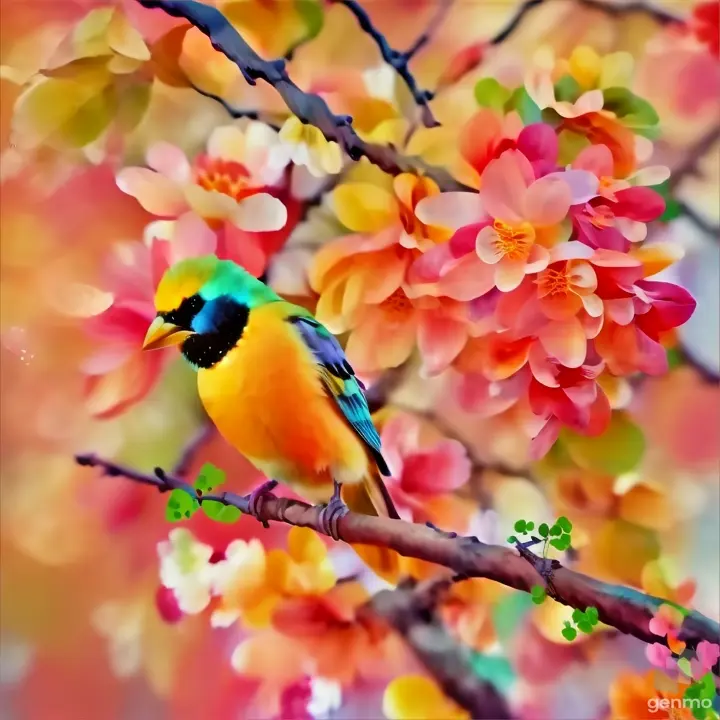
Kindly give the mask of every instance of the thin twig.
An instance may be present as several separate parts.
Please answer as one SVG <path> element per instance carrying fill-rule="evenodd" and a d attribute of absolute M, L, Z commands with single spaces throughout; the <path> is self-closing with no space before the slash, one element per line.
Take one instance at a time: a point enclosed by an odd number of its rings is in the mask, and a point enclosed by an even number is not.
<path fill-rule="evenodd" d="M 249 109 L 237 108 L 220 95 L 211 92 L 203 89 L 192 83 L 191 88 L 197 93 L 220 104 L 232 119 L 247 118 L 253 120 L 260 120 L 268 126 L 277 130 L 281 129 L 281 124 L 270 119 L 256 109 Z"/>
<path fill-rule="evenodd" d="M 511 717 L 507 705 L 502 695 L 493 684 L 483 679 L 473 670 L 471 652 L 452 638 L 435 613 L 432 604 L 419 587 L 414 591 L 411 587 L 380 591 L 372 599 L 370 605 L 375 614 L 385 619 L 403 638 L 413 651 L 418 659 L 439 683 L 446 695 L 470 712 L 473 719 L 502 720 Z"/>
<path fill-rule="evenodd" d="M 670 190 L 676 189 L 680 182 L 688 176 L 693 174 L 697 171 L 697 167 L 700 162 L 707 154 L 720 140 L 720 122 L 705 132 L 699 139 L 683 152 L 681 161 L 675 167 L 671 168 L 671 174 L 668 184 Z"/>
<path fill-rule="evenodd" d="M 137 0 L 143 7 L 160 9 L 172 17 L 184 18 L 209 38 L 214 48 L 222 53 L 237 66 L 247 82 L 254 86 L 259 79 L 273 86 L 283 99 L 290 111 L 303 122 L 311 124 L 320 130 L 328 141 L 336 141 L 350 158 L 356 161 L 363 157 L 389 174 L 394 175 L 406 172 L 421 173 L 431 178 L 444 190 L 472 190 L 456 180 L 444 169 L 428 165 L 419 158 L 402 156 L 392 147 L 364 142 L 353 129 L 351 116 L 334 114 L 325 101 L 318 95 L 304 92 L 289 78 L 284 58 L 266 61 L 255 52 L 217 8 L 192 0 Z"/>
<path fill-rule="evenodd" d="M 412 557 L 447 567 L 462 576 L 487 578 L 516 589 L 528 592 L 538 583 L 538 572 L 515 549 L 481 543 L 474 538 L 450 537 L 425 526 L 388 518 L 350 512 L 338 521 L 339 538 L 346 543 L 387 547 L 406 557 Z M 555 599 L 564 605 L 583 610 L 590 606 L 597 608 L 600 621 L 647 643 L 666 643 L 666 639 L 654 635 L 649 628 L 649 622 L 664 600 L 631 588 L 603 582 L 560 566 L 553 570 L 552 579 Z M 200 495 L 186 482 L 157 470 L 155 475 L 147 475 L 93 455 L 80 455 L 75 458 L 80 465 L 102 468 L 105 474 L 125 477 L 133 481 L 153 486 L 161 492 L 176 489 L 184 490 L 201 503 L 210 500 L 233 506 L 249 515 L 250 497 L 226 492 L 214 495 Z M 314 506 L 266 493 L 255 517 L 262 522 L 274 521 L 311 528 L 320 533 L 327 534 L 321 519 L 322 506 Z M 720 624 L 695 611 L 690 611 L 685 617 L 678 637 L 693 649 L 702 639 L 720 645 Z"/>
<path fill-rule="evenodd" d="M 407 51 L 401 52 L 391 47 L 384 35 L 374 25 L 369 15 L 357 0 L 333 0 L 345 6 L 356 18 L 361 29 L 370 36 L 378 47 L 384 60 L 396 71 L 398 75 L 405 83 L 411 93 L 416 104 L 420 109 L 423 124 L 427 127 L 435 127 L 439 125 L 430 108 L 429 103 L 433 96 L 431 91 L 420 89 L 414 77 L 409 68 L 409 63 L 412 58 L 422 47 L 428 43 L 433 33 L 441 22 L 452 3 L 448 0 L 441 0 L 438 10 L 434 15 L 431 23 Z"/>

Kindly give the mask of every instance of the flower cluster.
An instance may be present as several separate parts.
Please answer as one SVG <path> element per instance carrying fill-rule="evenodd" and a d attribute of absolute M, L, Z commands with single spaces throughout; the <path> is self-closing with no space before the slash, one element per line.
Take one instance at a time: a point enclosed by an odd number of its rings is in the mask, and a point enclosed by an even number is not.
<path fill-rule="evenodd" d="M 625 88 L 633 60 L 623 52 L 601 58 L 589 48 L 580 47 L 565 61 L 541 55 L 523 87 L 511 90 L 488 78 L 476 86 L 476 100 L 483 106 L 463 129 L 458 146 L 465 162 L 464 175 L 475 178 L 478 191 L 443 192 L 428 178 L 407 174 L 392 178 L 376 175 L 357 183 L 350 177 L 333 191 L 332 208 L 348 234 L 320 248 L 311 267 L 310 280 L 319 297 L 316 316 L 336 333 L 348 333 L 347 355 L 359 371 L 371 374 L 405 362 L 417 346 L 425 373 L 432 375 L 453 367 L 459 402 L 468 410 L 490 414 L 516 407 L 533 442 L 533 456 L 544 456 L 563 426 L 585 435 L 600 435 L 609 425 L 613 403 L 604 388 L 616 385 L 615 379 L 636 373 L 661 374 L 668 368 L 664 343 L 667 333 L 687 321 L 696 302 L 683 288 L 651 278 L 677 260 L 681 252 L 667 244 L 646 242 L 648 223 L 662 216 L 666 203 L 654 187 L 668 179 L 668 168 L 646 165 L 658 117 L 651 106 Z"/>
<path fill-rule="evenodd" d="M 112 417 L 148 395 L 171 354 L 165 351 L 149 354 L 141 354 L 142 339 L 155 314 L 153 302 L 154 290 L 167 267 L 185 258 L 212 253 L 223 259 L 232 259 L 257 277 L 266 272 L 270 258 L 282 247 L 301 216 L 303 202 L 318 192 L 324 176 L 314 177 L 305 165 L 288 165 L 288 149 L 278 132 L 263 123 L 252 121 L 242 127 L 237 124 L 215 128 L 208 139 L 206 151 L 195 156 L 192 163 L 181 149 L 163 141 L 147 148 L 147 167 L 126 167 L 116 175 L 120 190 L 136 198 L 146 211 L 162 219 L 150 222 L 145 229 L 144 242 L 118 246 L 108 260 L 104 288 L 113 294 L 112 306 L 87 321 L 88 333 L 103 343 L 100 349 L 84 363 L 90 407 L 97 417 Z"/>

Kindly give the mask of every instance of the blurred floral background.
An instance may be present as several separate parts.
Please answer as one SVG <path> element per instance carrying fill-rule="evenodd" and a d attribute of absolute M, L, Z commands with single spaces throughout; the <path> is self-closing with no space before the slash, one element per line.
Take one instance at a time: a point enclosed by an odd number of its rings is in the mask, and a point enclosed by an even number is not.
<path fill-rule="evenodd" d="M 349 114 L 360 139 L 444 170 L 452 188 L 413 171 L 387 173 L 367 160 L 351 161 L 338 145 L 292 116 L 273 86 L 249 83 L 196 27 L 133 0 L 2 0 L 0 90 L 2 291 L 0 338 L 2 364 L 0 674 L 3 717 L 56 720 L 86 718 L 467 718 L 469 714 L 446 696 L 399 635 L 368 620 L 361 609 L 384 584 L 346 547 L 307 530 L 234 516 L 221 523 L 200 512 L 175 525 L 166 518 L 167 498 L 147 487 L 77 466 L 73 455 L 89 451 L 147 472 L 158 465 L 194 480 L 203 467 L 221 468 L 232 491 L 247 494 L 262 477 L 213 430 L 198 400 L 193 371 L 172 351 L 141 354 L 142 339 L 154 314 L 153 291 L 165 267 L 180 259 L 209 252 L 235 260 L 293 302 L 309 307 L 343 341 L 349 358 L 375 398 L 376 420 L 393 473 L 388 485 L 403 518 L 505 545 L 518 520 L 572 520 L 572 552 L 558 555 L 569 567 L 602 580 L 630 586 L 720 620 L 720 342 L 719 327 L 720 60 L 717 3 L 626 3 L 613 0 L 454 0 L 364 0 L 360 3 L 391 48 L 407 49 L 413 80 L 434 94 L 429 106 L 384 59 L 376 38 L 360 29 L 353 3 L 312 0 L 215 0 L 215 4 L 262 58 L 288 57 L 287 70 L 300 89 L 323 97 L 335 113 Z M 660 684 L 653 671 L 678 672 L 637 640 L 605 625 L 570 641 L 561 633 L 573 609 L 481 579 L 456 584 L 437 609 L 451 637 L 472 651 L 475 669 L 503 692 L 513 717 L 541 720 L 693 717 L 689 709 L 649 711 L 649 699 L 682 696 L 683 684 Z M 426 578 L 433 568 L 408 560 L 406 574 Z M 536 335 L 518 328 L 539 323 L 549 323 Z M 542 180 L 554 172 L 566 190 Z"/>

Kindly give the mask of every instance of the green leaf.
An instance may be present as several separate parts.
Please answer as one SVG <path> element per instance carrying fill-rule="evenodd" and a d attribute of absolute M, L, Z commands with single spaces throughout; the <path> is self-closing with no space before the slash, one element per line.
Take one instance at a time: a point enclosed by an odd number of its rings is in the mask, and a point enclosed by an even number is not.
<path fill-rule="evenodd" d="M 517 635 L 517 629 L 532 607 L 533 603 L 531 596 L 525 592 L 515 591 L 505 598 L 502 603 L 496 604 L 492 611 L 492 620 L 498 640 L 501 645 L 505 646 L 513 642 Z"/>
<path fill-rule="evenodd" d="M 572 524 L 568 518 L 564 516 L 560 516 L 555 523 L 560 526 L 561 529 L 567 533 L 570 533 L 572 530 Z"/>
<path fill-rule="evenodd" d="M 555 524 L 550 528 L 549 533 L 552 536 L 559 536 L 563 534 L 563 530 L 562 529 L 558 524 Z"/>
<path fill-rule="evenodd" d="M 139 83 L 129 86 L 120 92 L 118 104 L 117 119 L 119 125 L 123 132 L 131 132 L 140 122 L 144 116 L 150 103 L 151 91 L 151 84 L 147 83 Z"/>
<path fill-rule="evenodd" d="M 636 129 L 649 128 L 657 125 L 660 117 L 650 103 L 636 95 L 626 88 L 616 87 L 603 90 L 604 102 L 603 109 L 613 112 L 621 119 L 624 125 Z"/>
<path fill-rule="evenodd" d="M 574 609 L 574 610 L 571 617 L 572 617 L 572 622 L 577 623 L 585 618 L 585 615 L 583 611 L 578 609 Z"/>
<path fill-rule="evenodd" d="M 570 546 L 571 542 L 571 536 L 565 534 L 557 538 L 550 540 L 550 544 L 557 549 L 561 551 L 567 550 Z"/>
<path fill-rule="evenodd" d="M 565 75 L 554 85 L 555 91 L 555 96 L 558 101 L 565 101 L 573 103 L 579 98 L 582 93 L 582 91 L 576 80 L 570 75 Z"/>
<path fill-rule="evenodd" d="M 563 166 L 573 162 L 582 149 L 589 146 L 591 143 L 585 135 L 568 130 L 561 130 L 558 134 L 559 153 L 558 158 L 558 164 Z"/>
<path fill-rule="evenodd" d="M 475 674 L 479 677 L 495 686 L 501 694 L 506 695 L 511 692 L 516 681 L 516 674 L 510 662 L 505 657 L 494 655 L 489 655 L 477 652 L 472 652 L 470 661 Z"/>
<path fill-rule="evenodd" d="M 574 628 L 570 627 L 565 627 L 562 631 L 563 637 L 570 642 L 574 640 L 577 636 L 577 632 Z"/>
<path fill-rule="evenodd" d="M 526 531 L 529 532 L 533 530 L 535 526 L 534 524 L 535 523 L 531 521 L 526 523 Z"/>
<path fill-rule="evenodd" d="M 646 444 L 642 431 L 624 412 L 614 411 L 609 427 L 600 437 L 586 437 L 565 429 L 561 434 L 569 452 L 576 464 L 581 468 L 613 476 L 617 476 L 634 470 L 640 463 L 644 455 Z"/>
<path fill-rule="evenodd" d="M 169 494 L 166 510 L 166 519 L 170 522 L 178 522 L 191 517 L 198 509 L 200 505 L 197 499 L 190 496 L 188 492 L 180 489 L 175 489 Z"/>
<path fill-rule="evenodd" d="M 194 485 L 195 489 L 203 493 L 209 492 L 225 483 L 226 479 L 226 475 L 224 471 L 211 463 L 206 463 L 201 467 Z"/>
<path fill-rule="evenodd" d="M 539 525 L 538 531 L 539 535 L 543 538 L 547 538 L 549 533 L 549 529 L 547 523 L 543 523 Z"/>
<path fill-rule="evenodd" d="M 577 623 L 577 629 L 584 633 L 588 634 L 592 633 L 592 625 L 585 620 L 582 620 Z"/>
<path fill-rule="evenodd" d="M 303 43 L 313 39 L 318 35 L 322 29 L 324 24 L 324 12 L 322 3 L 317 0 L 295 0 L 295 7 L 305 26 L 305 33 L 303 39 Z"/>
<path fill-rule="evenodd" d="M 668 348 L 666 352 L 668 364 L 668 369 L 673 370 L 684 365 L 682 353 L 676 348 Z"/>
<path fill-rule="evenodd" d="M 547 595 L 546 588 L 540 585 L 534 585 L 531 589 L 531 598 L 534 603 L 539 605 L 544 601 Z"/>
<path fill-rule="evenodd" d="M 651 187 L 662 196 L 665 202 L 665 209 L 663 213 L 658 219 L 661 222 L 668 223 L 680 216 L 682 213 L 682 209 L 681 204 L 671 195 L 669 181 L 667 180 L 655 186 Z"/>
<path fill-rule="evenodd" d="M 502 112 L 506 104 L 511 97 L 511 92 L 494 78 L 490 77 L 479 80 L 476 84 L 474 90 L 474 94 L 477 104 L 481 107 L 485 107 Z"/>
<path fill-rule="evenodd" d="M 518 541 L 516 536 L 512 535 L 507 538 L 507 542 L 511 543 L 515 543 Z"/>
<path fill-rule="evenodd" d="M 524 125 L 541 122 L 542 116 L 540 109 L 531 98 L 524 87 L 519 87 L 514 92 L 506 104 L 505 109 L 507 111 L 516 110 L 523 121 Z"/>
<path fill-rule="evenodd" d="M 521 534 L 525 534 L 526 532 L 526 521 L 524 520 L 518 520 L 514 525 L 514 530 L 519 533 Z"/>
<path fill-rule="evenodd" d="M 599 620 L 599 614 L 597 608 L 593 606 L 589 606 L 585 611 L 585 616 L 588 621 L 593 625 L 597 624 Z"/>
<path fill-rule="evenodd" d="M 237 507 L 226 505 L 218 501 L 205 500 L 202 504 L 202 510 L 208 517 L 216 521 L 224 523 L 234 523 L 241 517 L 242 513 Z"/>

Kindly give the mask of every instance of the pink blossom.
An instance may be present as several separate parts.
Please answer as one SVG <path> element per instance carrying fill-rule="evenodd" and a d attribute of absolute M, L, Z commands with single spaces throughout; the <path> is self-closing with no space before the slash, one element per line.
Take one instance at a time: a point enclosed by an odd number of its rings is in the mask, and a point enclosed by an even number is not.
<path fill-rule="evenodd" d="M 470 477 L 471 465 L 464 445 L 457 440 L 440 438 L 433 439 L 425 437 L 420 419 L 408 413 L 397 413 L 384 422 L 381 435 L 383 452 L 393 475 L 385 481 L 401 515 L 410 521 L 421 522 L 429 519 L 429 507 L 434 501 L 464 485 Z"/>
<path fill-rule="evenodd" d="M 151 391 L 167 363 L 174 356 L 170 350 L 142 353 L 142 343 L 148 326 L 155 316 L 154 290 L 167 267 L 185 258 L 217 252 L 219 257 L 242 261 L 243 256 L 233 255 L 201 219 L 192 213 L 186 213 L 176 221 L 161 221 L 148 226 L 146 243 L 135 243 L 117 247 L 108 262 L 105 274 L 105 286 L 113 295 L 112 305 L 101 313 L 85 320 L 86 331 L 99 342 L 100 348 L 83 362 L 81 369 L 87 377 L 85 391 L 89 408 L 96 417 L 107 418 L 115 416 L 141 400 Z M 248 249 L 241 245 L 241 254 Z"/>
<path fill-rule="evenodd" d="M 652 665 L 663 670 L 674 670 L 677 666 L 677 661 L 673 658 L 671 650 L 666 646 L 659 643 L 654 643 L 646 646 L 645 653 L 648 660 Z"/>

